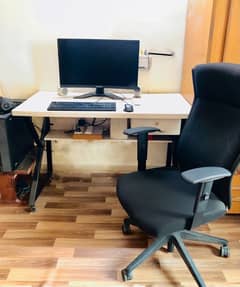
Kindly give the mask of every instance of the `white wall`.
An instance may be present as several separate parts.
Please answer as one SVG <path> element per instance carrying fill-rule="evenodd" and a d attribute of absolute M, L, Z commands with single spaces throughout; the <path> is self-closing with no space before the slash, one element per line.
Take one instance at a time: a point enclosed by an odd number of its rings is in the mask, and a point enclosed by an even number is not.
<path fill-rule="evenodd" d="M 187 0 L 150 0 L 146 1 L 138 0 L 123 0 L 119 1 L 109 0 L 0 0 L 0 80 L 1 86 L 7 96 L 26 98 L 34 91 L 39 89 L 54 90 L 58 87 L 58 75 L 56 41 L 58 37 L 112 38 L 135 39 L 141 40 L 141 49 L 156 50 L 172 50 L 176 53 L 174 57 L 161 57 L 157 56 L 153 58 L 151 70 L 140 72 L 139 84 L 145 92 L 179 91 L 180 86 L 184 39 L 185 23 Z"/>
<path fill-rule="evenodd" d="M 184 42 L 185 23 L 187 4 L 187 0 L 151 0 L 145 1 L 137 0 L 23 0 L 0 0 L 0 93 L 12 98 L 27 98 L 37 90 L 56 90 L 58 86 L 58 72 L 56 39 L 60 37 L 138 39 L 141 43 L 141 49 L 160 51 L 171 50 L 175 52 L 175 57 L 165 57 L 155 56 L 152 60 L 152 68 L 148 71 L 140 71 L 139 84 L 144 92 L 178 92 L 180 87 Z M 68 170 L 72 172 L 72 168 L 78 171 L 86 168 L 91 169 L 93 162 L 97 170 L 116 170 L 126 163 L 134 168 L 136 163 L 135 145 L 127 143 L 123 144 L 114 143 L 89 144 L 84 142 L 72 145 L 60 142 L 53 145 L 55 167 L 55 171 Z M 166 146 L 159 147 L 154 143 L 149 155 L 152 166 L 163 162 L 163 156 L 160 151 L 164 154 Z M 87 154 L 97 155 L 94 159 Z"/>

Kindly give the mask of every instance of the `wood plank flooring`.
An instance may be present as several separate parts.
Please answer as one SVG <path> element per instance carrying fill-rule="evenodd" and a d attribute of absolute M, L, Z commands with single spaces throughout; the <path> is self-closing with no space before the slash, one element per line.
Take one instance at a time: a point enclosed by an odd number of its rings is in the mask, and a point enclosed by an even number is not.
<path fill-rule="evenodd" d="M 125 213 L 118 202 L 115 193 L 116 175 L 102 174 L 94 174 L 77 177 L 54 179 L 51 184 L 45 187 L 37 202 L 37 211 L 33 213 L 27 213 L 24 206 L 20 206 L 16 204 L 0 204 L 0 287 L 22 286 L 27 287 L 101 287 L 105 286 L 118 287 L 128 286 L 139 287 L 171 287 L 192 287 L 196 285 L 183 262 L 176 251 L 169 254 L 163 249 L 137 268 L 133 273 L 134 279 L 126 283 L 121 281 L 120 270 L 124 267 L 147 246 L 151 239 L 135 227 L 132 235 L 124 236 L 121 231 L 121 226 Z M 198 230 L 230 240 L 231 258 L 222 258 L 218 256 L 218 249 L 212 245 L 208 245 L 193 243 L 185 243 L 205 281 L 207 286 L 216 287 L 240 287 L 240 215 L 229 215 L 216 222 L 203 226 Z"/>

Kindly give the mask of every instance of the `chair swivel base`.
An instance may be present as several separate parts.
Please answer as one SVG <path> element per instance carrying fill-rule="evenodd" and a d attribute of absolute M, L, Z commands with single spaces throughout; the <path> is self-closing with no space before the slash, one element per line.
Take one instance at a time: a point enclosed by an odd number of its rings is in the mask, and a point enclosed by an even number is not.
<path fill-rule="evenodd" d="M 190 272 L 194 278 L 199 287 L 206 287 L 206 286 L 192 259 L 185 246 L 183 242 L 183 239 L 196 241 L 200 241 L 218 244 L 220 244 L 220 251 L 219 255 L 222 257 L 229 257 L 230 253 L 227 240 L 220 238 L 192 231 L 185 230 L 183 231 L 176 232 L 164 238 L 158 238 L 146 249 L 129 264 L 125 269 L 121 270 L 121 273 L 123 281 L 127 281 L 133 279 L 132 271 L 137 267 L 147 258 L 160 248 L 167 242 L 167 248 L 168 252 L 173 252 L 174 247 L 175 247 L 184 261 Z M 127 230 L 130 229 L 130 222 L 127 218 L 124 222 L 123 226 L 126 225 Z"/>

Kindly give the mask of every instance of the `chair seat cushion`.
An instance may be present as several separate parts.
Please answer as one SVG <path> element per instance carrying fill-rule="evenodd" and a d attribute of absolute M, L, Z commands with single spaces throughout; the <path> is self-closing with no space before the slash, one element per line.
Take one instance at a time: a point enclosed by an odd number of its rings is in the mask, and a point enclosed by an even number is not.
<path fill-rule="evenodd" d="M 120 176 L 117 183 L 117 194 L 122 205 L 136 226 L 140 228 L 148 234 L 154 236 L 160 236 L 170 234 L 173 232 L 186 229 L 193 216 L 193 210 L 196 194 L 201 186 L 188 183 L 182 179 L 180 170 L 169 168 L 157 168 L 144 171 L 136 172 Z M 225 211 L 225 204 L 217 198 L 215 194 L 211 193 L 207 209 L 198 225 L 208 222 L 224 215 Z"/>

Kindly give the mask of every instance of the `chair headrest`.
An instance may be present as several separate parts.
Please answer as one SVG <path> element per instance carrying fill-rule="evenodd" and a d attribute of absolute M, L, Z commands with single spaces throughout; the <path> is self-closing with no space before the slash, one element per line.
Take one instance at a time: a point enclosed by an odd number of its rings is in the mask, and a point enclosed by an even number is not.
<path fill-rule="evenodd" d="M 203 64 L 196 66 L 193 70 L 193 79 L 195 98 L 203 98 L 215 101 L 220 102 L 240 108 L 240 64 L 220 63 L 212 63 L 208 64 Z"/>

